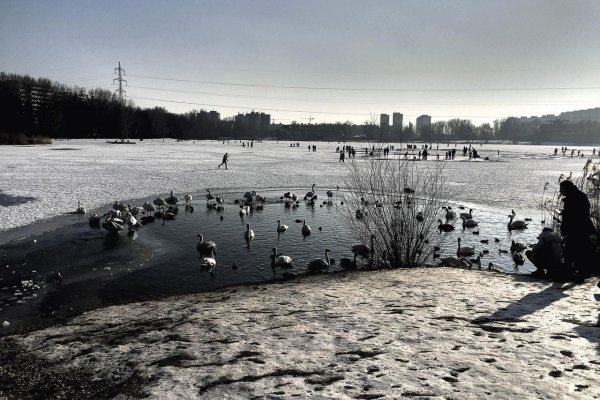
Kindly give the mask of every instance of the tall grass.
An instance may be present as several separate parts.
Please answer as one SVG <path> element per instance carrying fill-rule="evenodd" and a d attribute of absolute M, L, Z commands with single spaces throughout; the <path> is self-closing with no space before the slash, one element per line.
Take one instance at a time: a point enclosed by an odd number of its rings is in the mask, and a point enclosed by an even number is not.
<path fill-rule="evenodd" d="M 21 145 L 44 144 L 50 144 L 53 142 L 50 138 L 42 136 L 35 136 L 29 137 L 22 133 L 0 133 L 0 145 Z"/>

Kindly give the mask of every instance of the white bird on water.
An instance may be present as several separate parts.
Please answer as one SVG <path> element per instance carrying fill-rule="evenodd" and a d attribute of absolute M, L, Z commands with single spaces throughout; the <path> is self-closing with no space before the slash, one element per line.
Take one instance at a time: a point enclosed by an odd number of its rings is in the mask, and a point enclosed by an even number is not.
<path fill-rule="evenodd" d="M 250 228 L 250 224 L 246 224 L 246 230 L 244 234 L 245 240 L 248 241 L 253 239 L 254 237 L 254 233 L 252 229 Z"/>
<path fill-rule="evenodd" d="M 276 267 L 288 268 L 292 266 L 291 261 L 292 263 L 292 257 L 284 255 L 277 255 L 277 249 L 275 246 L 272 250 L 272 265 Z"/>
<path fill-rule="evenodd" d="M 310 235 L 311 231 L 311 229 L 309 225 L 307 225 L 305 220 L 303 220 L 302 233 L 305 236 Z"/>
<path fill-rule="evenodd" d="M 286 225 L 281 224 L 280 220 L 277 220 L 278 225 L 277 230 L 277 232 L 285 232 L 288 228 L 288 226 Z"/>

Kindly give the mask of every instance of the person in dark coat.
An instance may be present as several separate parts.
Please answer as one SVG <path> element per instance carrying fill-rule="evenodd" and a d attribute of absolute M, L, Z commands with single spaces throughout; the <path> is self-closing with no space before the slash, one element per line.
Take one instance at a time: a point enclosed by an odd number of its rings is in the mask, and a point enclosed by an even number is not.
<path fill-rule="evenodd" d="M 562 200 L 564 204 L 561 214 L 561 219 L 560 232 L 564 239 L 564 261 L 567 267 L 572 266 L 575 280 L 581 282 L 591 275 L 594 262 L 595 254 L 590 236 L 597 232 L 590 218 L 590 203 L 586 194 L 577 188 L 574 183 L 568 180 L 565 180 L 560 183 L 559 192 L 564 196 Z"/>
<path fill-rule="evenodd" d="M 222 163 L 218 165 L 218 169 L 219 168 L 224 164 L 226 169 L 228 169 L 227 166 L 228 159 L 229 157 L 228 153 L 225 153 L 222 160 Z"/>

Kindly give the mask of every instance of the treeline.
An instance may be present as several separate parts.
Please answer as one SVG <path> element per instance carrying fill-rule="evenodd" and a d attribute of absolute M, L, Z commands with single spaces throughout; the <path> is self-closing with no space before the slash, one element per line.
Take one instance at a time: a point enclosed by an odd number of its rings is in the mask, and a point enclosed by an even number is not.
<path fill-rule="evenodd" d="M 397 131 L 390 127 L 380 127 L 375 119 L 359 125 L 350 123 L 302 124 L 295 122 L 285 125 L 272 125 L 268 128 L 258 128 L 239 123 L 232 117 L 221 120 L 212 113 L 201 110 L 193 110 L 184 114 L 173 114 L 160 107 L 142 109 L 130 101 L 122 104 L 115 92 L 102 89 L 87 89 L 61 84 L 47 79 L 0 72 L 0 102 L 3 117 L 0 121 L 0 144 L 42 141 L 46 138 L 82 138 L 135 139 L 168 137 L 178 139 L 255 139 L 271 137 L 281 140 L 325 140 L 334 141 L 367 140 L 389 142 L 402 142 L 422 140 L 431 142 L 500 140 L 542 142 L 546 141 L 587 144 L 600 143 L 600 123 L 588 121 L 570 123 L 559 120 L 541 123 L 523 123 L 515 117 L 475 126 L 470 120 L 458 119 L 437 122 L 423 127 L 417 132 L 412 123 Z"/>
<path fill-rule="evenodd" d="M 182 139 L 205 139 L 223 136 L 233 136 L 233 123 L 216 124 L 206 116 L 208 113 L 194 111 L 184 114 L 171 113 L 160 107 L 145 109 L 135 106 L 131 101 L 122 105 L 116 93 L 102 89 L 87 89 L 61 84 L 47 79 L 0 72 L 0 101 L 3 116 L 0 120 L 0 131 L 7 138 L 17 139 L 16 134 L 22 134 L 30 138 L 40 136 L 50 138 L 102 138 L 119 139 L 123 137 L 134 139 L 168 137 Z"/>

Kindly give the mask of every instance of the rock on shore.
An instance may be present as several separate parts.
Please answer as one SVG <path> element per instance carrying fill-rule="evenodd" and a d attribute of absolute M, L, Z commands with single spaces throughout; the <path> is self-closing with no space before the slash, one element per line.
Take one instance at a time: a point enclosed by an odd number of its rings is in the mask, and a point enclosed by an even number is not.
<path fill-rule="evenodd" d="M 199 398 L 216 399 L 239 398 L 329 398 L 368 399 L 384 398 L 471 399 L 564 398 L 581 399 L 600 398 L 600 329 L 598 325 L 598 293 L 595 282 L 572 286 L 489 272 L 438 268 L 420 268 L 310 277 L 278 284 L 232 288 L 213 292 L 105 308 L 86 313 L 60 326 L 0 339 L 0 398 Z"/>

